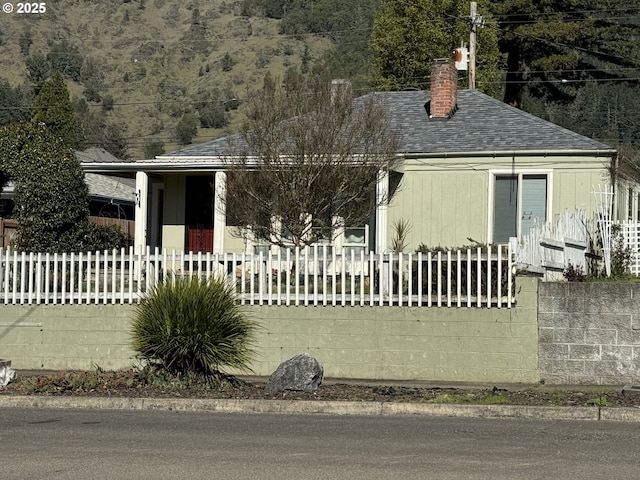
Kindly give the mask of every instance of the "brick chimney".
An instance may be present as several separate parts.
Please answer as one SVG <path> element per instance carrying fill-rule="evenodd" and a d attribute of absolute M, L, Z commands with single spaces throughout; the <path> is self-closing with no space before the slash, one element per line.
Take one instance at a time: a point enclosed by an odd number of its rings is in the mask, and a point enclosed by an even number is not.
<path fill-rule="evenodd" d="M 448 60 L 436 60 L 432 68 L 431 77 L 431 84 L 429 108 L 429 118 L 447 119 L 452 117 L 457 108 L 457 72 L 453 64 Z"/>

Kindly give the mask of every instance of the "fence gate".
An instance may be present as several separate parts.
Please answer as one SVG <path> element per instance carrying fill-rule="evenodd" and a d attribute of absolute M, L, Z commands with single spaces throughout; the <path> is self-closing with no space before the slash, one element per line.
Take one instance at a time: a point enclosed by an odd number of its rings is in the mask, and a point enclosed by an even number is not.
<path fill-rule="evenodd" d="M 519 243 L 515 237 L 512 241 L 517 267 L 543 276 L 545 280 L 551 281 L 561 279 L 564 270 L 570 266 L 580 269 L 587 274 L 586 256 L 589 252 L 590 237 L 594 228 L 592 221 L 587 221 L 584 210 L 571 213 L 565 211 L 557 220 L 555 225 L 548 224 L 539 224 L 532 226 L 528 232 Z"/>

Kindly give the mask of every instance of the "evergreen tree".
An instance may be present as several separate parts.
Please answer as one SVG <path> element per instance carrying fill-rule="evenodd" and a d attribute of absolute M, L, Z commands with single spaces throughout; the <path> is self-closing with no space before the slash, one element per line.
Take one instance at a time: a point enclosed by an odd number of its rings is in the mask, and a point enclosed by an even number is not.
<path fill-rule="evenodd" d="M 65 39 L 58 42 L 53 43 L 49 52 L 47 55 L 47 59 L 51 65 L 52 70 L 58 71 L 75 81 L 79 81 L 81 77 L 81 71 L 84 61 L 83 57 L 77 47 Z"/>
<path fill-rule="evenodd" d="M 229 53 L 230 52 L 226 52 L 224 58 L 223 56 L 222 65 L 222 70 L 226 72 L 231 71 L 232 68 L 234 63 L 232 58 Z"/>
<path fill-rule="evenodd" d="M 76 115 L 78 120 L 80 140 L 82 144 L 88 147 L 99 147 L 103 148 L 119 159 L 126 160 L 130 158 L 127 142 L 123 134 L 125 125 L 110 123 L 104 110 L 89 109 L 86 100 L 82 99 L 76 103 L 75 109 Z"/>
<path fill-rule="evenodd" d="M 201 128 L 222 128 L 228 124 L 229 120 L 226 114 L 227 106 L 232 106 L 234 96 L 231 91 L 226 97 L 232 100 L 225 100 L 225 96 L 217 89 L 199 89 L 196 96 L 199 100 L 192 105 L 196 109 Z"/>
<path fill-rule="evenodd" d="M 608 82 L 601 84 L 590 82 L 583 87 L 579 89 L 574 100 L 568 108 L 558 107 L 563 113 L 558 115 L 558 123 L 591 138 L 598 138 L 613 146 L 632 144 L 640 145 L 640 98 L 637 85 L 625 82 Z"/>
<path fill-rule="evenodd" d="M 16 248 L 27 251 L 42 252 L 62 252 L 86 247 L 90 227 L 87 220 L 89 200 L 88 191 L 80 165 L 72 149 L 68 147 L 60 136 L 55 135 L 48 129 L 39 124 L 26 124 L 4 127 L 0 136 L 0 171 L 6 172 L 15 182 L 14 211 L 18 226 L 14 241 Z"/>
<path fill-rule="evenodd" d="M 200 122 L 201 128 L 222 128 L 228 124 L 228 119 L 225 113 L 224 105 L 218 100 L 213 100 L 215 101 L 203 102 L 198 109 L 198 115 Z"/>
<path fill-rule="evenodd" d="M 25 121 L 29 119 L 31 113 L 29 109 L 32 99 L 28 89 L 21 86 L 13 88 L 6 80 L 0 80 L 0 125 L 3 125 Z"/>
<path fill-rule="evenodd" d="M 84 95 L 87 101 L 98 103 L 102 100 L 101 92 L 105 90 L 104 79 L 104 74 L 98 63 L 89 58 L 87 58 L 82 67 L 80 74 L 81 74 L 80 79 L 85 86 Z"/>
<path fill-rule="evenodd" d="M 426 88 L 433 62 L 436 58 L 451 58 L 453 50 L 463 42 L 469 40 L 469 2 L 465 0 L 416 0 L 409 2 L 389 0 L 380 6 L 375 15 L 372 42 L 377 85 L 382 88 L 391 89 L 401 89 L 409 87 Z M 478 29 L 477 71 L 476 82 L 478 89 L 496 96 L 500 90 L 500 78 L 497 22 L 491 17 L 486 0 L 481 0 L 478 4 L 478 13 L 483 15 L 485 22 L 484 28 Z"/>
<path fill-rule="evenodd" d="M 529 0 L 505 0 L 495 3 L 494 9 L 502 30 L 501 49 L 507 56 L 507 69 L 505 101 L 516 106 L 524 106 L 526 95 L 548 102 L 572 102 L 578 91 L 586 82 L 636 77 L 635 69 L 640 65 L 640 45 L 638 41 L 638 18 L 640 6 L 636 0 L 580 0 L 558 0 L 553 2 Z"/>
<path fill-rule="evenodd" d="M 19 39 L 19 43 L 21 54 L 25 56 L 29 55 L 30 48 L 33 42 L 33 38 L 32 34 L 30 30 L 25 30 L 21 35 Z"/>
<path fill-rule="evenodd" d="M 112 111 L 114 107 L 115 100 L 114 99 L 111 95 L 105 95 L 102 99 L 102 105 L 103 111 L 107 112 L 108 111 Z"/>
<path fill-rule="evenodd" d="M 27 76 L 32 85 L 36 95 L 40 92 L 45 82 L 49 77 L 51 73 L 51 65 L 44 55 L 40 53 L 35 54 L 30 56 L 24 61 L 27 69 Z"/>
<path fill-rule="evenodd" d="M 70 99 L 68 90 L 60 73 L 56 72 L 51 79 L 46 82 L 34 102 L 34 114 L 31 121 L 35 125 L 43 125 L 58 138 L 60 138 L 64 145 L 72 149 L 78 149 L 80 145 L 78 125 Z"/>
<path fill-rule="evenodd" d="M 14 248 L 23 251 L 61 253 L 66 252 L 91 251 L 118 248 L 126 244 L 127 236 L 115 226 L 98 226 L 89 222 L 89 193 L 84 178 L 84 173 L 74 151 L 65 143 L 64 139 L 41 124 L 23 123 L 0 127 L 0 186 L 9 178 L 13 180 L 15 187 L 14 200 L 15 206 L 14 215 L 18 224 L 16 235 L 12 241 Z"/>
<path fill-rule="evenodd" d="M 106 150 L 116 157 L 122 160 L 130 160 L 130 155 L 128 149 L 127 139 L 124 137 L 123 133 L 125 129 L 125 125 L 120 123 L 111 123 L 107 122 L 103 132 L 103 140 L 98 145 Z"/>
<path fill-rule="evenodd" d="M 306 43 L 305 46 L 303 53 L 301 57 L 301 65 L 300 69 L 301 73 L 305 74 L 309 73 L 309 65 L 311 60 L 311 56 L 309 51 L 309 47 Z"/>

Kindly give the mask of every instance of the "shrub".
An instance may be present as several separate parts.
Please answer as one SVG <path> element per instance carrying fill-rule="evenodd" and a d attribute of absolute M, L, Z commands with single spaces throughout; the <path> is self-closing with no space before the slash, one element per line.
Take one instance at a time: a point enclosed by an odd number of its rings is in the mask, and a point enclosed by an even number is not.
<path fill-rule="evenodd" d="M 145 144 L 144 149 L 145 158 L 152 159 L 156 157 L 165 153 L 164 143 L 160 141 L 152 141 Z"/>
<path fill-rule="evenodd" d="M 114 98 L 110 95 L 105 95 L 102 99 L 102 106 L 104 111 L 112 111 L 115 103 Z"/>
<path fill-rule="evenodd" d="M 569 282 L 583 282 L 587 281 L 587 277 L 584 272 L 582 267 L 579 265 L 575 266 L 575 265 L 570 264 L 563 272 L 563 277 Z"/>
<path fill-rule="evenodd" d="M 237 301 L 235 290 L 221 278 L 204 279 L 194 278 L 172 278 L 153 287 L 149 296 L 136 309 L 133 323 L 132 346 L 142 359 L 160 366 L 170 372 L 189 372 L 209 375 L 218 373 L 223 366 L 247 370 L 253 354 L 253 342 L 256 325 L 254 321 L 248 318 Z"/>
<path fill-rule="evenodd" d="M 622 227 L 617 224 L 613 224 L 611 230 L 611 277 L 618 278 L 624 278 L 630 274 L 630 269 L 633 258 L 633 253 L 630 247 L 626 246 L 622 232 Z"/>
<path fill-rule="evenodd" d="M 193 138 L 196 136 L 198 129 L 197 124 L 198 120 L 195 114 L 190 112 L 183 115 L 183 116 L 176 126 L 176 139 L 180 145 L 186 145 L 191 143 Z"/>
<path fill-rule="evenodd" d="M 198 110 L 201 128 L 224 128 L 228 123 L 228 119 L 225 113 L 225 109 L 221 102 L 213 100 L 201 106 Z"/>
<path fill-rule="evenodd" d="M 132 243 L 132 238 L 117 225 L 97 225 L 90 222 L 88 225 L 85 251 L 99 251 L 117 249 L 129 247 Z"/>

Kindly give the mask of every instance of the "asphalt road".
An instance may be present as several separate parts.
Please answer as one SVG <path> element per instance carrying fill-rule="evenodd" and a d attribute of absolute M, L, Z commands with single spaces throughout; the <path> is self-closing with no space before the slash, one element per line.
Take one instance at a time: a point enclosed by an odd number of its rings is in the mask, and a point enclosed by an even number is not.
<path fill-rule="evenodd" d="M 259 415 L 149 411 L 68 410 L 0 408 L 0 476 L 3 480 L 20 479 L 297 479 L 535 479 L 638 478 L 640 470 L 640 427 L 636 423 L 452 418 L 397 416 Z"/>

